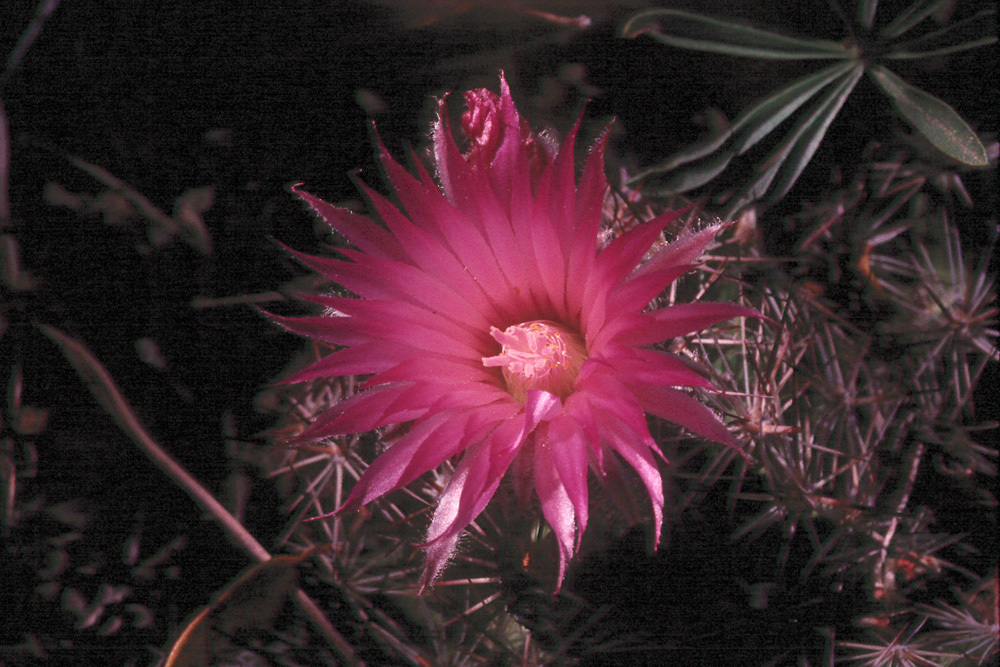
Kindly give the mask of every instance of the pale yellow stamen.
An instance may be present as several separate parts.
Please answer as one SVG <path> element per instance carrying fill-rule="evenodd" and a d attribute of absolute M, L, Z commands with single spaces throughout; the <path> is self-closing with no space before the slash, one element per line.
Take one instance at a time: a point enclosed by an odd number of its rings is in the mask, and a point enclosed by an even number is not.
<path fill-rule="evenodd" d="M 587 356 L 585 345 L 580 336 L 551 321 L 541 320 L 527 322 L 509 327 L 503 333 L 496 327 L 491 328 L 491 336 L 502 345 L 501 353 L 496 356 L 482 358 L 485 367 L 501 367 L 508 389 L 513 397 L 522 402 L 526 400 L 527 391 L 534 389 L 544 390 L 563 398 L 572 393 L 574 380 Z"/>

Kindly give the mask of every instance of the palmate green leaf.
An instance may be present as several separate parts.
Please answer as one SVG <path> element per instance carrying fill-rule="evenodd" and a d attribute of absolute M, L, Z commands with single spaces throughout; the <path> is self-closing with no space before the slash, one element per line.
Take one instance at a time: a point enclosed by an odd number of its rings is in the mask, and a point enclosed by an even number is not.
<path fill-rule="evenodd" d="M 736 154 L 743 154 L 767 135 L 806 102 L 823 89 L 842 76 L 856 67 L 855 63 L 849 61 L 839 63 L 802 78 L 759 103 L 740 116 L 734 123 L 734 130 L 742 130 L 743 134 L 735 143 Z"/>
<path fill-rule="evenodd" d="M 673 155 L 664 162 L 637 173 L 628 182 L 633 183 L 651 175 L 666 173 L 686 164 L 700 160 L 725 147 L 718 155 L 686 170 L 662 186 L 663 192 L 684 192 L 701 186 L 723 171 L 732 157 L 743 154 L 771 132 L 817 93 L 854 67 L 853 63 L 845 62 L 833 65 L 796 81 L 759 102 L 743 112 L 726 132 L 698 143 Z"/>
<path fill-rule="evenodd" d="M 791 189 L 815 153 L 829 127 L 864 72 L 871 70 L 874 81 L 890 97 L 901 114 L 935 146 L 962 163 L 981 166 L 987 163 L 986 149 L 965 122 L 944 102 L 912 86 L 875 63 L 882 59 L 920 58 L 958 52 L 995 43 L 995 9 L 986 8 L 965 19 L 895 46 L 890 42 L 944 9 L 950 0 L 914 0 L 885 27 L 876 41 L 863 46 L 793 37 L 679 10 L 659 9 L 639 13 L 626 23 L 622 33 L 631 37 L 646 33 L 663 43 L 681 48 L 765 59 L 829 59 L 837 63 L 786 86 L 745 110 L 730 127 L 673 154 L 668 159 L 631 177 L 629 184 L 656 175 L 664 177 L 655 189 L 646 189 L 649 194 L 676 194 L 704 186 L 726 170 L 732 161 L 761 141 L 808 103 L 808 110 L 760 166 L 749 183 L 727 203 L 727 216 L 754 200 L 773 204 Z M 857 0 L 857 22 L 869 31 L 874 24 L 879 0 Z"/>
<path fill-rule="evenodd" d="M 656 190 L 660 194 L 684 193 L 702 186 L 713 179 L 724 171 L 732 159 L 734 153 L 730 150 L 726 150 L 704 159 L 678 173 L 673 175 Z"/>
<path fill-rule="evenodd" d="M 806 124 L 803 132 L 796 140 L 787 158 L 785 166 L 774 185 L 768 201 L 773 202 L 779 200 L 790 190 L 814 155 L 831 124 L 850 95 L 864 71 L 864 65 L 858 64 L 824 97 L 812 119 Z"/>
<path fill-rule="evenodd" d="M 938 30 L 910 41 L 894 44 L 884 56 L 887 60 L 895 60 L 927 58 L 955 53 L 992 44 L 998 41 L 996 33 L 996 9 L 991 8 L 982 10 L 974 15 L 960 21 L 952 23 Z"/>
<path fill-rule="evenodd" d="M 669 172 L 681 166 L 703 158 L 718 150 L 732 135 L 732 126 L 722 132 L 697 142 L 686 148 L 672 155 L 664 161 L 656 165 L 640 171 L 633 175 L 626 181 L 626 185 L 631 185 L 649 176 Z M 731 155 L 732 151 L 726 151 Z"/>
<path fill-rule="evenodd" d="M 818 148 L 827 130 L 858 82 L 864 70 L 863 65 L 859 63 L 842 75 L 834 86 L 822 96 L 796 124 L 787 137 L 764 161 L 756 177 L 742 191 L 739 195 L 729 201 L 721 215 L 725 218 L 731 217 L 743 207 L 762 198 L 770 191 L 767 201 L 774 202 L 787 194 Z"/>
<path fill-rule="evenodd" d="M 680 48 L 764 59 L 795 60 L 820 59 L 837 59 L 850 57 L 851 52 L 845 45 L 827 40 L 794 38 L 736 23 L 711 18 L 679 10 L 665 9 L 655 9 L 637 14 L 626 23 L 622 30 L 624 37 L 635 37 L 642 34 L 647 34 L 661 42 Z"/>
<path fill-rule="evenodd" d="M 902 116 L 937 148 L 954 159 L 971 166 L 984 166 L 988 164 L 988 156 L 985 148 L 975 133 L 953 108 L 935 96 L 911 85 L 881 65 L 874 65 L 867 72 L 880 89 L 888 95 Z"/>
<path fill-rule="evenodd" d="M 901 12 L 884 28 L 880 31 L 880 35 L 883 39 L 890 40 L 895 38 L 911 29 L 952 0 L 917 0 Z"/>

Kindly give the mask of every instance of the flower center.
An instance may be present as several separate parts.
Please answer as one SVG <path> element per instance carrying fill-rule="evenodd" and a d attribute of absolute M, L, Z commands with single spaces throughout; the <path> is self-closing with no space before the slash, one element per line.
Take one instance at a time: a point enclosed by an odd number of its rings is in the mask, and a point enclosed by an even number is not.
<path fill-rule="evenodd" d="M 502 345 L 501 353 L 496 356 L 482 358 L 485 367 L 501 367 L 509 391 L 515 399 L 524 402 L 528 390 L 536 389 L 545 390 L 563 399 L 572 393 L 574 381 L 587 357 L 585 344 L 579 336 L 550 321 L 541 320 L 527 322 L 509 327 L 503 333 L 496 327 L 491 328 L 491 336 Z"/>

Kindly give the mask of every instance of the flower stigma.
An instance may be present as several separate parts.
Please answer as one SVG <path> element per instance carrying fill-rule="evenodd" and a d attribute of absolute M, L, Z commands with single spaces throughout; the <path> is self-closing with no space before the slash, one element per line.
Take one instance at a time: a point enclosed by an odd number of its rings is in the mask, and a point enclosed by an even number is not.
<path fill-rule="evenodd" d="M 551 321 L 537 320 L 514 325 L 501 332 L 497 327 L 491 327 L 491 336 L 502 345 L 501 353 L 496 356 L 482 358 L 485 367 L 501 367 L 508 390 L 517 401 L 525 402 L 528 391 L 534 389 L 547 391 L 563 399 L 572 394 L 574 382 L 587 355 L 585 344 L 580 336 Z"/>

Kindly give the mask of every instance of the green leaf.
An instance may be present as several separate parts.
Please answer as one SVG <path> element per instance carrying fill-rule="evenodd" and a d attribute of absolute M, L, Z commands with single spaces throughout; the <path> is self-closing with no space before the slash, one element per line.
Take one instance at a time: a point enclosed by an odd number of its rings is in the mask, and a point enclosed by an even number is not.
<path fill-rule="evenodd" d="M 781 199 L 792 187 L 801 173 L 814 155 L 832 122 L 853 90 L 864 71 L 864 66 L 859 64 L 823 98 L 812 119 L 804 124 L 804 130 L 797 139 L 789 154 L 786 167 L 781 173 L 768 199 L 773 202 Z"/>
<path fill-rule="evenodd" d="M 666 44 L 680 48 L 764 59 L 796 60 L 815 59 L 837 59 L 851 57 L 851 52 L 845 45 L 827 40 L 795 38 L 733 22 L 725 21 L 679 10 L 665 9 L 654 9 L 634 15 L 623 27 L 623 36 L 630 37 L 647 34 Z"/>
<path fill-rule="evenodd" d="M 997 42 L 995 16 L 997 11 L 991 8 L 983 10 L 965 19 L 948 25 L 938 30 L 910 41 L 894 44 L 884 57 L 891 60 L 914 59 L 940 56 L 986 46 Z"/>
<path fill-rule="evenodd" d="M 851 62 L 841 62 L 800 79 L 770 96 L 749 109 L 734 121 L 733 132 L 746 128 L 741 138 L 736 142 L 734 147 L 738 155 L 744 153 L 772 131 L 802 105 L 835 80 L 856 66 Z"/>
<path fill-rule="evenodd" d="M 684 149 L 672 155 L 664 161 L 652 167 L 639 171 L 628 179 L 627 184 L 630 185 L 652 175 L 672 171 L 678 167 L 703 158 L 719 149 L 732 134 L 731 127 L 720 133 L 714 134 L 703 140 L 699 141 Z"/>
<path fill-rule="evenodd" d="M 986 166 L 989 160 L 986 150 L 976 134 L 954 109 L 942 100 L 908 83 L 884 67 L 876 65 L 869 70 L 869 74 L 882 91 L 889 96 L 902 116 L 937 148 L 954 159 L 971 166 Z"/>
<path fill-rule="evenodd" d="M 878 0 L 859 0 L 857 7 L 857 19 L 859 24 L 863 26 L 866 30 L 870 30 L 874 23 L 874 18 L 878 4 Z"/>
<path fill-rule="evenodd" d="M 990 45 L 996 43 L 999 39 L 995 36 L 987 36 L 979 39 L 951 46 L 925 51 L 914 51 L 903 48 L 893 50 L 887 53 L 884 57 L 888 60 L 906 60 L 921 59 L 941 56 Z"/>
<path fill-rule="evenodd" d="M 665 161 L 638 173 L 628 180 L 633 183 L 650 175 L 664 173 L 703 158 L 720 149 L 731 139 L 730 144 L 720 153 L 723 157 L 710 160 L 688 169 L 684 173 L 674 177 L 662 188 L 664 192 L 684 192 L 699 187 L 721 173 L 732 157 L 744 153 L 766 136 L 791 115 L 802 105 L 837 78 L 855 66 L 848 62 L 833 65 L 796 81 L 752 106 L 741 114 L 727 131 L 696 144 L 673 155 Z"/>
<path fill-rule="evenodd" d="M 710 157 L 674 175 L 658 188 L 657 192 L 670 194 L 687 192 L 706 184 L 725 170 L 733 156 L 732 150 L 727 150 Z"/>
<path fill-rule="evenodd" d="M 898 14 L 879 34 L 884 40 L 891 40 L 906 32 L 917 25 L 944 5 L 952 0 L 918 0 Z"/>
<path fill-rule="evenodd" d="M 774 184 L 775 189 L 768 198 L 769 203 L 776 201 L 790 190 L 820 144 L 829 126 L 852 91 L 864 70 L 863 65 L 857 64 L 811 107 L 808 113 L 799 120 L 785 139 L 760 166 L 757 177 L 745 187 L 739 196 L 729 202 L 721 215 L 725 218 L 732 217 L 740 208 L 764 197 Z"/>

